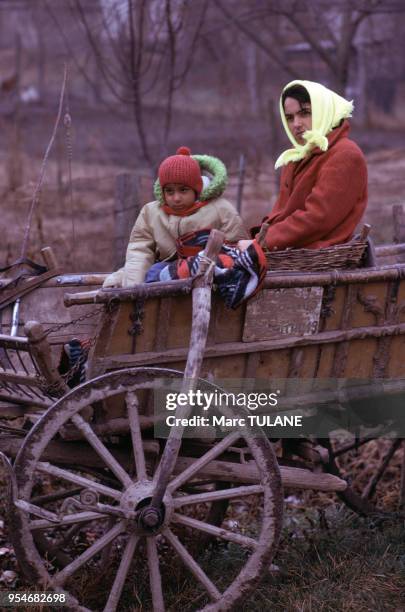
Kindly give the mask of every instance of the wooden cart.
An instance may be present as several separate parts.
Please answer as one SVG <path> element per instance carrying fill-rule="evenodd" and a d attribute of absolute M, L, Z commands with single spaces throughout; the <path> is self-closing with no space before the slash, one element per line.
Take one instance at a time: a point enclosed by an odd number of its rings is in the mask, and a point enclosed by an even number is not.
<path fill-rule="evenodd" d="M 49 335 L 39 323 L 25 323 L 25 336 L 0 335 L 3 368 L 0 372 L 1 396 L 30 414 L 33 425 L 30 431 L 3 428 L 0 447 L 15 463 L 2 459 L 10 475 L 8 526 L 22 571 L 36 586 L 66 593 L 71 609 L 99 609 L 101 598 L 104 611 L 122 609 L 122 597 L 145 595 L 147 608 L 160 611 L 175 605 L 164 597 L 173 570 L 173 552 L 196 583 L 197 596 L 189 609 L 224 610 L 240 604 L 271 564 L 280 538 L 283 509 L 283 487 L 337 492 L 351 507 L 364 514 L 380 511 L 373 501 L 376 488 L 401 441 L 394 439 L 392 448 L 365 491 L 356 488 L 355 475 L 351 486 L 340 476 L 339 459 L 366 440 L 360 439 L 335 447 L 333 440 L 284 440 L 277 457 L 272 443 L 259 431 L 240 426 L 220 439 L 183 439 L 181 428 L 172 428 L 167 440 L 154 437 L 153 393 L 172 380 L 178 380 L 184 392 L 219 379 L 280 379 L 280 407 L 290 408 L 292 402 L 312 411 L 342 401 L 342 391 L 326 387 L 314 392 L 314 381 L 326 379 L 360 379 L 351 389 L 352 397 L 371 398 L 376 390 L 361 383 L 365 379 L 379 381 L 378 391 L 399 395 L 405 387 L 405 263 L 364 269 L 311 273 L 268 273 L 263 291 L 252 302 L 231 312 L 211 293 L 212 271 L 209 265 L 196 279 L 138 286 L 133 289 L 88 291 L 66 295 L 66 306 L 90 309 L 76 318 L 85 326 L 97 310 L 101 314 L 93 339 L 87 366 L 87 382 L 70 390 L 55 366 L 50 339 L 66 333 L 62 324 Z M 225 550 L 236 560 L 231 571 L 213 579 L 212 551 Z M 305 381 L 299 396 L 292 399 L 290 383 L 296 379 Z M 102 574 L 95 593 L 83 588 L 83 581 L 90 585 Z M 213 235 L 207 258 L 214 256 L 218 245 Z M 187 416 L 189 406 L 176 408 L 176 416 Z M 249 523 L 239 518 L 249 510 Z M 225 407 L 222 413 L 232 417 L 232 409 Z"/>

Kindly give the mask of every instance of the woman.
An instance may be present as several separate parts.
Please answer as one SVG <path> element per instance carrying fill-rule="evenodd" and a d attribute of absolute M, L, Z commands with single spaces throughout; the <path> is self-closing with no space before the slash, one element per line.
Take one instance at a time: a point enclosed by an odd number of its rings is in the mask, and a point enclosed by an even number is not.
<path fill-rule="evenodd" d="M 271 250 L 279 250 L 291 247 L 316 249 L 346 242 L 350 239 L 365 210 L 367 202 L 367 170 L 364 155 L 358 146 L 348 138 L 349 128 L 348 117 L 352 115 L 353 104 L 322 85 L 311 81 L 293 81 L 284 88 L 280 101 L 280 112 L 284 128 L 293 147 L 281 154 L 275 165 L 276 169 L 282 167 L 279 196 L 272 211 L 263 221 L 270 225 L 265 236 L 265 246 Z M 238 244 L 241 249 L 246 249 L 253 241 L 242 240 Z"/>

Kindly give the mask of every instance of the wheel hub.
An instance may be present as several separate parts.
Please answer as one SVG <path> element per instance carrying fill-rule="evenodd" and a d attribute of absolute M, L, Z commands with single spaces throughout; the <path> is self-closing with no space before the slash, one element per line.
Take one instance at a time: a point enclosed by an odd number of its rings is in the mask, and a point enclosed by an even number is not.
<path fill-rule="evenodd" d="M 147 529 L 155 531 L 157 529 L 162 525 L 164 518 L 164 508 L 158 509 L 153 507 L 147 506 L 138 512 L 137 516 L 137 520 L 138 524 L 141 528 Z"/>
<path fill-rule="evenodd" d="M 128 488 L 123 494 L 120 505 L 121 508 L 128 518 L 129 526 L 139 534 L 148 535 L 155 533 L 161 530 L 169 523 L 173 508 L 172 498 L 170 494 L 166 493 L 160 508 L 155 508 L 150 505 L 153 497 L 154 485 L 151 480 L 146 482 L 136 483 Z"/>

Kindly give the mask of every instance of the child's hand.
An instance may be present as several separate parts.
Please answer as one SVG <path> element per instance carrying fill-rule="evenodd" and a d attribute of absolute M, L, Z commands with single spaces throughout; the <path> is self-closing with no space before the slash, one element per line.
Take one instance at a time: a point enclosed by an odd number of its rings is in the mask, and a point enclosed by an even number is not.
<path fill-rule="evenodd" d="M 237 246 L 241 251 L 245 251 L 253 242 L 253 240 L 239 240 L 237 244 Z"/>
<path fill-rule="evenodd" d="M 118 288 L 122 286 L 122 270 L 118 270 L 118 271 L 108 275 L 104 281 L 103 284 L 103 288 Z"/>

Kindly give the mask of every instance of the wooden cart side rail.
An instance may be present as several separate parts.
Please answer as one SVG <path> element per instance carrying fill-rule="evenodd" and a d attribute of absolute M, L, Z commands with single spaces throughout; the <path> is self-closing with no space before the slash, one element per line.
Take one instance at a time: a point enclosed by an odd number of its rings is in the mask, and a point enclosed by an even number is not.
<path fill-rule="evenodd" d="M 38 378 L 35 376 L 23 373 L 16 372 L 8 368 L 3 368 L 5 369 L 0 369 L 0 382 L 4 381 L 9 382 L 16 383 L 30 387 L 38 387 Z"/>
<path fill-rule="evenodd" d="M 37 397 L 19 394 L 16 392 L 11 393 L 6 389 L 4 393 L 0 386 L 0 401 L 18 405 L 19 406 L 26 406 L 30 408 L 37 408 L 46 410 L 53 404 L 52 400 L 45 397 L 44 396 L 42 400 Z M 6 414 L 8 407 L 4 410 L 0 408 L 1 413 L 5 412 Z"/>
<path fill-rule="evenodd" d="M 92 286 L 92 285 L 100 287 L 109 274 L 105 273 L 73 273 L 71 274 L 60 274 L 51 277 L 41 283 L 37 288 L 41 288 L 60 287 L 64 286 L 68 287 L 70 286 L 74 287 L 79 286 Z M 0 279 L 0 291 L 7 288 L 10 284 L 10 279 Z"/>
<path fill-rule="evenodd" d="M 0 337 L 0 399 L 14 404 L 25 405 L 34 405 L 42 407 L 47 407 L 47 399 L 42 390 L 39 377 L 40 373 L 34 362 L 31 352 L 29 339 L 25 337 L 16 337 L 1 334 Z"/>
<path fill-rule="evenodd" d="M 0 348 L 28 351 L 29 343 L 28 339 L 26 337 L 12 336 L 8 335 L 0 334 Z"/>
<path fill-rule="evenodd" d="M 0 347 L 2 351 L 0 361 L 0 387 L 3 398 L 16 403 L 23 403 L 30 402 L 44 406 L 48 404 L 47 397 L 49 388 L 49 395 L 60 396 L 67 392 L 69 388 L 59 373 L 53 362 L 50 345 L 41 324 L 34 321 L 28 321 L 24 328 L 27 337 L 16 337 L 4 335 L 0 335 Z"/>
<path fill-rule="evenodd" d="M 405 253 L 405 243 L 395 243 L 393 244 L 374 246 L 377 257 L 387 257 L 391 256 L 398 255 Z"/>
<path fill-rule="evenodd" d="M 315 272 L 305 273 L 285 272 L 281 273 L 277 272 L 268 272 L 264 284 L 264 288 L 280 288 L 301 287 L 318 286 L 339 285 L 385 281 L 400 280 L 405 278 L 405 264 L 390 265 L 353 270 L 332 270 L 329 272 Z"/>
<path fill-rule="evenodd" d="M 17 298 L 20 298 L 41 286 L 44 282 L 44 281 L 57 275 L 59 270 L 56 268 L 47 271 L 40 275 L 28 278 L 21 281 L 16 287 L 9 288 L 3 286 L 0 296 L 0 308 L 2 309 L 11 304 L 14 303 Z"/>
<path fill-rule="evenodd" d="M 29 321 L 24 325 L 24 330 L 27 335 L 29 343 L 29 350 L 36 368 L 40 375 L 44 378 L 47 385 L 52 388 L 52 395 L 61 396 L 68 392 L 69 388 L 67 384 L 61 376 L 53 362 L 50 345 L 46 336 L 42 325 L 35 321 Z"/>
<path fill-rule="evenodd" d="M 182 280 L 176 280 L 168 282 L 159 282 L 147 284 L 143 283 L 127 289 L 104 289 L 86 292 L 71 294 L 65 294 L 64 302 L 67 307 L 77 304 L 108 303 L 118 301 L 130 301 L 138 299 L 146 299 L 168 297 L 190 294 L 192 290 L 194 278 Z"/>
<path fill-rule="evenodd" d="M 86 286 L 101 286 L 108 275 L 108 273 L 73 273 L 71 274 L 61 274 L 45 282 L 43 286 L 44 288 L 51 287 L 60 287 L 67 286 L 65 287 Z M 397 245 L 392 245 L 396 247 Z"/>
<path fill-rule="evenodd" d="M 45 281 L 42 285 L 43 288 L 52 287 L 64 287 L 87 286 L 101 286 L 108 275 L 108 273 L 89 272 L 89 273 L 60 274 Z M 375 246 L 376 255 L 381 258 L 393 256 L 405 253 L 405 243 L 392 243 L 394 244 L 379 245 Z M 0 278 L 0 290 L 10 284 L 9 279 L 1 280 Z"/>
<path fill-rule="evenodd" d="M 231 342 L 206 346 L 204 358 L 218 357 L 244 353 L 252 353 L 270 351 L 305 346 L 346 342 L 346 341 L 400 335 L 405 334 L 405 323 L 395 325 L 362 327 L 345 330 L 334 330 L 306 336 L 287 337 L 263 341 L 247 342 Z M 188 348 L 179 348 L 156 352 L 148 352 L 133 354 L 118 354 L 103 358 L 95 358 L 97 366 L 101 366 L 103 371 L 141 365 L 151 365 L 182 361 L 187 358 Z"/>
<path fill-rule="evenodd" d="M 323 286 L 398 280 L 405 278 L 405 264 L 392 265 L 348 271 L 342 270 L 333 270 L 329 272 L 312 273 L 278 272 L 267 272 L 263 288 L 282 288 Z M 177 296 L 190 293 L 192 289 L 193 279 L 180 280 L 137 285 L 129 289 L 105 289 L 65 295 L 65 305 L 68 307 L 73 305 L 99 303 L 108 303 L 112 301 L 129 301 L 139 299 L 146 299 Z"/>

